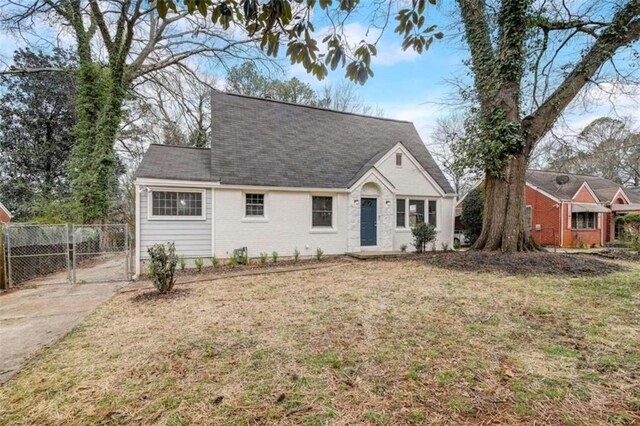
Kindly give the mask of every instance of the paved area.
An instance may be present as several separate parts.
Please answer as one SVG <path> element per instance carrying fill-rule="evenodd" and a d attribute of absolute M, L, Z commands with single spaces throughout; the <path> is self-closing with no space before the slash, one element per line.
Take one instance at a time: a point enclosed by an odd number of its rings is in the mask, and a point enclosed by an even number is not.
<path fill-rule="evenodd" d="M 0 295 L 0 383 L 4 383 L 21 369 L 25 363 L 40 349 L 55 342 L 91 313 L 100 304 L 108 300 L 117 291 L 128 284 L 125 282 L 117 283 L 81 284 L 73 286 L 69 284 L 45 285 L 15 290 Z"/>

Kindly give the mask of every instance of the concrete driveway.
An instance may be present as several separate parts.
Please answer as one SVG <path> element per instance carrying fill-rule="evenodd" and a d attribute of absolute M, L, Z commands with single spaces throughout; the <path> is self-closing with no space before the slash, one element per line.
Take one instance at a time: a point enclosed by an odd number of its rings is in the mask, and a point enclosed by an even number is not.
<path fill-rule="evenodd" d="M 51 284 L 21 289 L 0 295 L 0 383 L 4 383 L 21 369 L 24 364 L 40 349 L 55 342 L 91 313 L 100 304 L 106 301 L 121 288 L 127 285 L 127 281 L 95 284 L 81 284 L 73 286 L 69 284 Z"/>

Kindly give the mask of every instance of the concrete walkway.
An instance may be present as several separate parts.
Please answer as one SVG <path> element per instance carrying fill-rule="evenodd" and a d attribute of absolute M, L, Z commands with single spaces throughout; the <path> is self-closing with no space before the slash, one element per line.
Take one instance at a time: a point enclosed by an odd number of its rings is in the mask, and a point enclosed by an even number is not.
<path fill-rule="evenodd" d="M 4 383 L 19 371 L 28 360 L 42 348 L 55 342 L 90 314 L 97 306 L 106 301 L 118 290 L 126 286 L 126 281 L 117 283 L 81 284 L 73 286 L 69 284 L 52 284 L 20 289 L 0 295 L 0 383 Z"/>

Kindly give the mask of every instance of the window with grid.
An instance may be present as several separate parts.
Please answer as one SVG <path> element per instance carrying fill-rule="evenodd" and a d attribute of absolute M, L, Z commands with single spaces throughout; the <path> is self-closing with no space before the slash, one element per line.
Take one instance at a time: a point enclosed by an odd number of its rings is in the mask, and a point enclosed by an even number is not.
<path fill-rule="evenodd" d="M 152 191 L 152 216 L 166 216 L 189 217 L 202 217 L 202 192 L 157 191 Z"/>
<path fill-rule="evenodd" d="M 596 213 L 592 212 L 579 212 L 575 213 L 572 213 L 572 229 L 595 229 L 596 217 Z"/>
<path fill-rule="evenodd" d="M 264 217 L 264 194 L 246 194 L 245 215 L 248 217 Z"/>
<path fill-rule="evenodd" d="M 313 196 L 312 199 L 312 227 L 332 227 L 332 205 L 333 197 Z"/>
<path fill-rule="evenodd" d="M 532 229 L 532 206 L 528 205 L 525 209 L 525 221 L 526 227 L 527 225 L 529 229 Z"/>
<path fill-rule="evenodd" d="M 424 200 L 409 200 L 409 222 L 410 226 L 414 226 L 418 223 L 425 222 L 425 204 Z"/>
<path fill-rule="evenodd" d="M 428 203 L 428 223 L 434 226 L 435 228 L 437 225 L 437 204 L 436 200 L 429 200 Z"/>
<path fill-rule="evenodd" d="M 396 214 L 396 227 L 397 227 L 401 228 L 406 227 L 405 219 L 406 207 L 406 200 L 404 199 L 397 199 Z"/>

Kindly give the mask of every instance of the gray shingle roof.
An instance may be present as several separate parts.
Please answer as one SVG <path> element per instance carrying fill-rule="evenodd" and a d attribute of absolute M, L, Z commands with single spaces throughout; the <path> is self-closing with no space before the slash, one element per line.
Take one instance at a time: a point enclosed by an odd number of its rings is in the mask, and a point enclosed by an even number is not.
<path fill-rule="evenodd" d="M 143 178 L 152 178 L 199 181 L 208 181 L 215 180 L 211 174 L 211 156 L 209 148 L 197 148 L 152 144 L 146 152 L 136 172 L 136 177 Z"/>
<path fill-rule="evenodd" d="M 413 124 L 409 122 L 378 118 L 280 102 L 267 99 L 249 97 L 214 91 L 212 98 L 212 171 L 221 177 L 221 183 L 295 187 L 347 188 L 361 170 L 371 159 L 401 142 L 448 194 L 454 192 L 449 183 L 425 147 Z"/>
<path fill-rule="evenodd" d="M 586 181 L 597 197 L 599 201 L 604 203 L 610 202 L 621 187 L 632 203 L 636 203 L 640 202 L 640 195 L 610 180 L 599 177 L 583 175 L 571 174 L 553 171 L 527 170 L 527 182 L 556 197 L 561 200 L 571 200 L 583 183 Z M 565 185 L 559 185 L 556 182 L 556 177 L 560 175 L 564 175 L 568 176 L 569 180 Z"/>
<path fill-rule="evenodd" d="M 218 180 L 223 184 L 292 187 L 347 188 L 366 172 L 383 155 L 400 141 L 447 194 L 455 192 L 420 138 L 413 124 L 409 122 L 360 115 L 214 91 L 212 95 L 212 151 L 152 145 L 145 155 L 136 176 L 145 177 L 192 180 Z"/>

